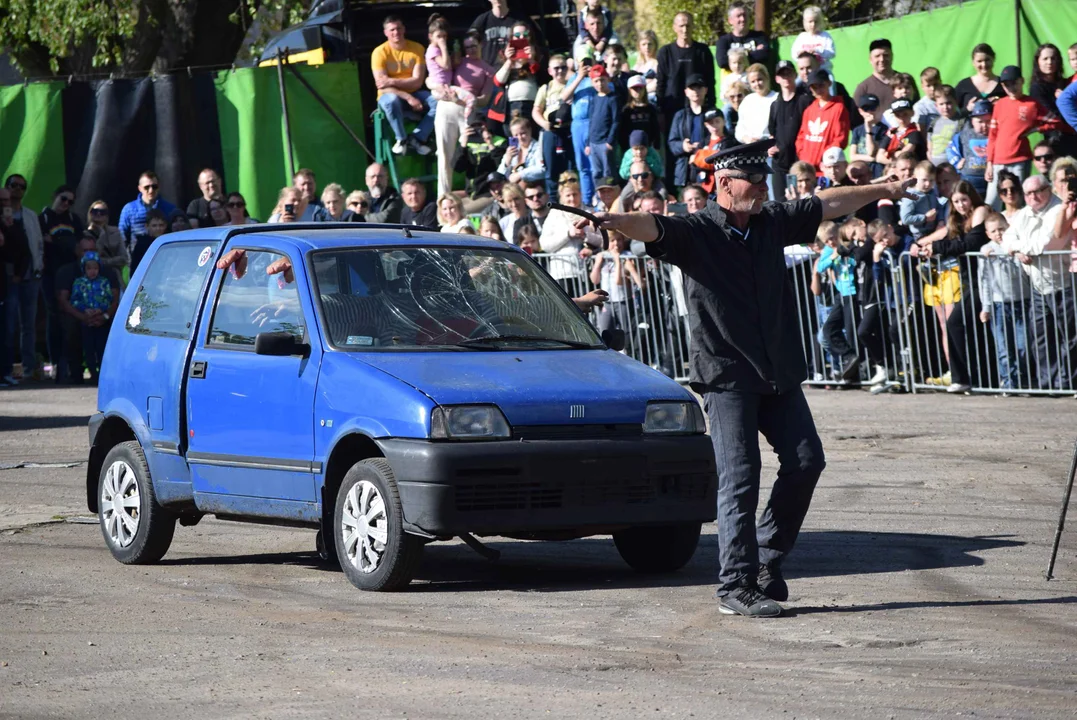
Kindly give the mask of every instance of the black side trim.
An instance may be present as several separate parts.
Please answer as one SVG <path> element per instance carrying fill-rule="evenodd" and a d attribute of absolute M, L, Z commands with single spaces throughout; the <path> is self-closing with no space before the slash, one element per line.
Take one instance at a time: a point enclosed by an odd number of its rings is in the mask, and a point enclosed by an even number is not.
<path fill-rule="evenodd" d="M 294 471 L 318 474 L 322 473 L 322 463 L 250 456 L 245 456 L 211 453 L 188 452 L 186 456 L 188 463 L 206 465 L 269 470 Z"/>
<path fill-rule="evenodd" d="M 162 454 L 171 455 L 180 455 L 178 444 L 176 443 L 165 441 L 152 441 L 152 446 L 155 451 Z"/>

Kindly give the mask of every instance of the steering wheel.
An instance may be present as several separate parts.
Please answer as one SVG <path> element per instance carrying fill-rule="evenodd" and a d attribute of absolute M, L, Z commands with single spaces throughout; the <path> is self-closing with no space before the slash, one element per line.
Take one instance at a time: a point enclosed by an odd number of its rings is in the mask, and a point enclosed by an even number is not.
<path fill-rule="evenodd" d="M 596 216 L 584 210 L 551 201 L 547 203 L 547 207 L 551 209 L 555 209 L 580 216 L 585 218 L 595 225 L 599 230 L 603 239 L 603 248 L 609 247 L 608 233 L 605 229 L 601 227 L 600 222 Z"/>

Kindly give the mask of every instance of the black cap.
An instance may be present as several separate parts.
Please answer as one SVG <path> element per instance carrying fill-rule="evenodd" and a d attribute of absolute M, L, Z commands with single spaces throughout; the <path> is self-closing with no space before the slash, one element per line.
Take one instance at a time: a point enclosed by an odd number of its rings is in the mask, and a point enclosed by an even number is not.
<path fill-rule="evenodd" d="M 686 77 L 685 87 L 705 86 L 706 82 L 701 73 L 691 73 Z"/>
<path fill-rule="evenodd" d="M 487 186 L 491 185 L 495 183 L 506 183 L 507 179 L 502 173 L 495 171 L 490 173 L 485 177 L 485 182 Z"/>
<path fill-rule="evenodd" d="M 603 177 L 598 180 L 595 185 L 595 189 L 599 190 L 603 188 L 612 188 L 620 190 L 621 186 L 615 178 L 611 177 Z"/>
<path fill-rule="evenodd" d="M 858 102 L 858 107 L 866 111 L 874 111 L 880 106 L 880 100 L 878 96 L 870 93 L 865 93 Z"/>
<path fill-rule="evenodd" d="M 809 76 L 808 81 L 809 85 L 828 83 L 831 83 L 831 79 L 829 73 L 825 70 L 820 68 L 815 71 Z"/>
<path fill-rule="evenodd" d="M 737 170 L 750 173 L 758 173 L 771 174 L 771 169 L 768 163 L 768 150 L 776 143 L 772 138 L 737 146 L 729 149 L 720 151 L 706 158 L 706 163 L 713 163 L 715 171 L 724 170 Z"/>
<path fill-rule="evenodd" d="M 796 66 L 791 62 L 786 60 L 782 60 L 777 63 L 775 67 L 775 75 L 780 74 L 788 70 L 789 71 L 795 74 L 797 70 Z"/>
<path fill-rule="evenodd" d="M 724 117 L 720 111 L 712 107 L 703 114 L 703 118 L 704 122 L 710 121 L 715 119 L 719 117 Z"/>
<path fill-rule="evenodd" d="M 911 112 L 913 111 L 913 105 L 911 101 L 905 98 L 901 98 L 893 101 L 889 109 L 893 112 L 904 110 Z"/>
<path fill-rule="evenodd" d="M 869 46 L 869 53 L 877 49 L 881 49 L 892 50 L 892 45 L 890 40 L 885 38 L 881 38 L 872 41 Z"/>
<path fill-rule="evenodd" d="M 1011 65 L 1004 67 L 1000 74 L 1000 82 L 1005 83 L 1014 82 L 1022 78 L 1022 71 L 1016 66 Z"/>

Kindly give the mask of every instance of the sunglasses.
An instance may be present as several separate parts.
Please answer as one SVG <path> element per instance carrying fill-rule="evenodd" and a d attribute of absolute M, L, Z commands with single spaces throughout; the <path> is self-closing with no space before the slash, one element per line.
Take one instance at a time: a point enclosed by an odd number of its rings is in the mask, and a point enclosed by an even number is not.
<path fill-rule="evenodd" d="M 1051 188 L 1048 186 L 1043 186 L 1029 191 L 1027 192 L 1037 194 L 1042 193 L 1051 192 Z"/>
<path fill-rule="evenodd" d="M 479 45 L 474 43 L 466 43 L 462 45 L 465 50 L 473 49 L 478 49 Z"/>
<path fill-rule="evenodd" d="M 105 208 L 91 208 L 90 213 L 92 215 L 107 215 L 109 211 Z"/>
<path fill-rule="evenodd" d="M 149 184 L 142 186 L 142 190 L 150 191 L 154 191 L 158 189 L 160 185 L 156 184 Z"/>
<path fill-rule="evenodd" d="M 553 72 L 558 72 L 567 71 L 567 65 L 559 65 L 557 66 L 551 66 L 550 69 Z"/>
<path fill-rule="evenodd" d="M 546 193 L 536 193 L 532 194 L 525 195 L 525 198 L 529 201 L 535 201 L 540 200 L 545 197 Z"/>
<path fill-rule="evenodd" d="M 8 188 L 12 189 L 25 190 L 27 189 L 27 184 L 13 181 L 8 183 Z"/>
<path fill-rule="evenodd" d="M 1034 155 L 1034 160 L 1038 162 L 1051 162 L 1055 160 L 1056 156 L 1048 154 L 1041 155 Z"/>
<path fill-rule="evenodd" d="M 730 99 L 743 99 L 745 98 L 745 94 L 741 93 L 735 93 L 737 94 L 732 94 L 728 95 L 729 100 Z"/>
<path fill-rule="evenodd" d="M 525 38 L 528 37 L 528 33 L 520 33 L 514 32 L 512 36 L 512 37 L 517 39 L 521 38 Z"/>
<path fill-rule="evenodd" d="M 227 207 L 238 209 L 245 208 L 245 202 L 232 201 L 232 202 L 227 203 Z"/>
<path fill-rule="evenodd" d="M 733 173 L 729 173 L 729 177 L 739 179 L 745 180 L 751 184 L 756 185 L 762 184 L 766 181 L 767 175 L 763 173 L 756 173 L 737 172 Z"/>
<path fill-rule="evenodd" d="M 631 174 L 631 178 L 635 180 L 643 180 L 647 179 L 651 177 L 651 172 L 642 172 L 644 173 Z"/>
<path fill-rule="evenodd" d="M 67 204 L 70 204 L 74 202 L 74 198 L 72 196 L 64 195 L 59 196 L 59 200 Z"/>
<path fill-rule="evenodd" d="M 1000 194 L 1004 194 L 1008 195 L 1011 194 L 1015 194 L 1019 191 L 1016 187 L 1012 186 L 1006 187 L 1000 187 L 998 191 Z"/>

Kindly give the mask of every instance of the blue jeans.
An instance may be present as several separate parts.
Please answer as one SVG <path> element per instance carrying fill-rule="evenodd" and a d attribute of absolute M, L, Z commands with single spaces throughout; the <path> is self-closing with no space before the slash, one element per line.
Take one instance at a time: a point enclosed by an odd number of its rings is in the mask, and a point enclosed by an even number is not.
<path fill-rule="evenodd" d="M 28 376 L 37 369 L 37 361 L 35 347 L 36 336 L 35 331 L 37 304 L 41 283 L 38 278 L 19 282 L 9 282 L 7 297 L 5 304 L 6 317 L 6 344 L 12 356 L 17 345 L 16 338 L 16 328 L 21 325 L 21 338 L 20 355 L 24 376 Z"/>
<path fill-rule="evenodd" d="M 547 193 L 552 200 L 558 198 L 558 180 L 561 174 L 572 166 L 572 144 L 570 135 L 566 134 L 564 138 L 555 133 L 548 131 L 542 131 L 540 137 L 544 163 L 547 169 L 547 174 L 545 180 Z"/>
<path fill-rule="evenodd" d="M 612 154 L 612 150 L 607 149 L 606 143 L 591 143 L 590 149 L 591 175 L 596 189 L 601 179 L 613 176 L 610 166 L 610 158 Z"/>
<path fill-rule="evenodd" d="M 595 189 L 591 173 L 591 165 L 589 157 L 585 153 L 583 149 L 589 145 L 589 118 L 573 119 L 571 126 L 571 135 L 577 170 L 579 174 L 584 205 L 592 205 L 595 193 Z"/>
<path fill-rule="evenodd" d="M 1001 389 L 1018 389 L 1030 387 L 1027 369 L 1029 365 L 1026 320 L 1030 305 L 1028 300 L 1010 302 L 993 302 L 991 309 L 991 328 L 995 339 L 997 364 Z"/>
<path fill-rule="evenodd" d="M 703 397 L 716 457 L 719 480 L 718 494 L 719 596 L 726 595 L 740 587 L 756 583 L 759 565 L 779 566 L 794 546 L 818 480 L 825 466 L 823 449 L 803 392 L 799 386 L 780 394 L 764 395 L 732 391 L 706 392 Z M 779 468 L 770 498 L 757 527 L 756 515 L 759 498 L 761 463 L 759 440 L 761 432 L 778 456 Z"/>
<path fill-rule="evenodd" d="M 832 306 L 824 305 L 820 299 L 816 296 L 815 301 L 816 314 L 819 328 L 816 334 L 816 338 L 823 356 L 819 372 L 825 375 L 825 366 L 829 360 L 832 368 L 839 368 L 840 364 L 840 358 L 834 355 L 830 346 L 829 339 L 823 332 L 824 325 L 828 317 L 832 310 Z"/>
<path fill-rule="evenodd" d="M 384 113 L 397 141 L 403 141 L 407 135 L 404 123 L 405 119 L 418 120 L 418 125 L 413 133 L 419 140 L 425 143 L 433 130 L 437 105 L 437 101 L 431 98 L 429 90 L 421 89 L 410 94 L 423 102 L 425 106 L 423 113 L 417 113 L 403 100 L 398 96 L 392 93 L 386 93 L 380 96 L 377 102 L 379 107 Z"/>

